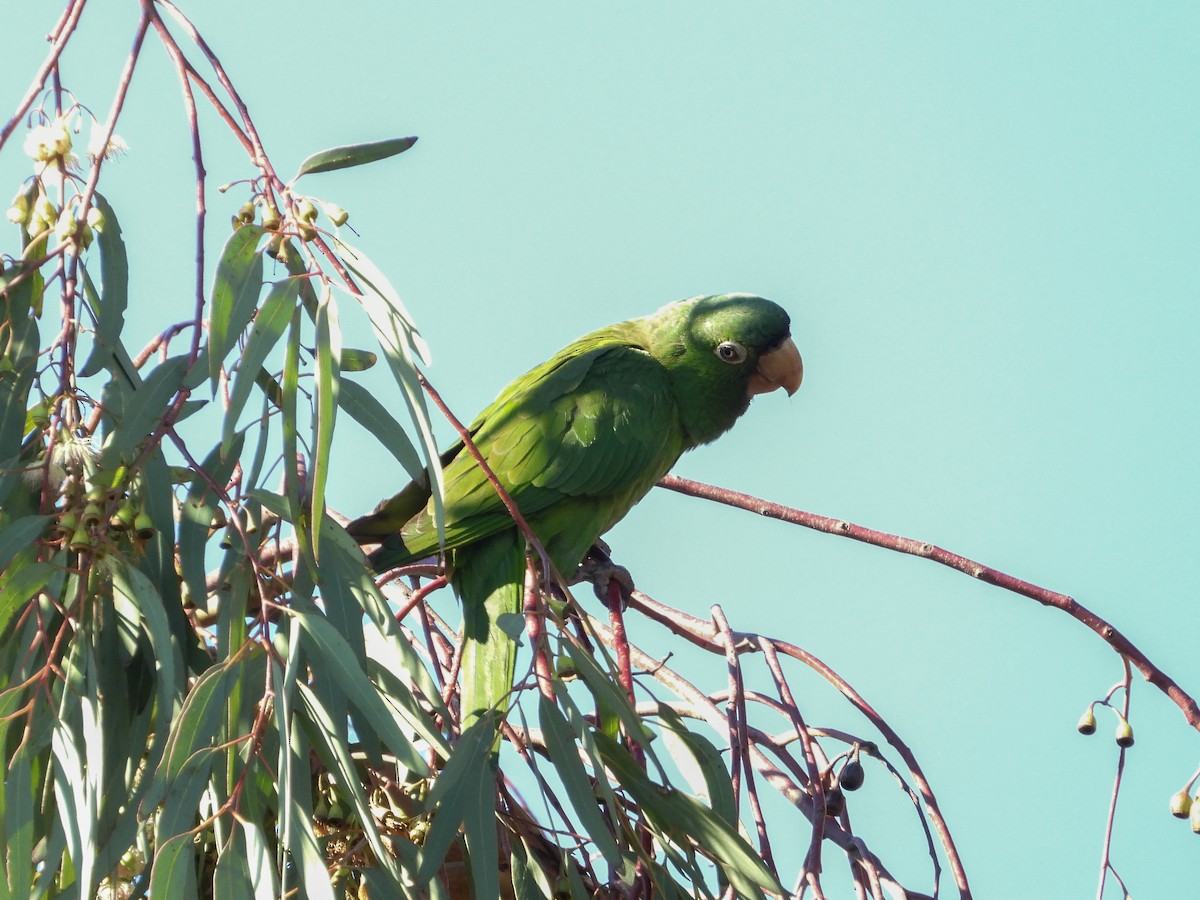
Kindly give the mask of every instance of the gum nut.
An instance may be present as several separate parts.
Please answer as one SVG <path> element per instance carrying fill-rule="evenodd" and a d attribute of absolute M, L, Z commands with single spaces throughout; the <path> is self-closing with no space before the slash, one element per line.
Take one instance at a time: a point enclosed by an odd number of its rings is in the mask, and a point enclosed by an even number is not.
<path fill-rule="evenodd" d="M 134 521 L 134 527 L 138 538 L 142 540 L 148 540 L 155 536 L 156 530 L 152 520 L 146 512 L 142 511 L 137 514 Z"/>
<path fill-rule="evenodd" d="M 1195 833 L 1200 834 L 1200 793 L 1193 800 L 1191 806 L 1189 820 L 1191 829 Z"/>
<path fill-rule="evenodd" d="M 1123 748 L 1131 747 L 1134 743 L 1134 737 L 1133 730 L 1129 722 L 1122 717 L 1118 723 L 1115 735 L 1115 740 L 1118 745 Z"/>
<path fill-rule="evenodd" d="M 856 760 L 851 760 L 842 767 L 839 777 L 840 786 L 845 790 L 853 791 L 859 789 L 863 784 L 865 780 L 865 771 L 863 766 Z"/>
<path fill-rule="evenodd" d="M 1096 731 L 1096 721 L 1092 707 L 1089 706 L 1078 722 L 1077 729 L 1081 734 L 1090 735 Z"/>
<path fill-rule="evenodd" d="M 18 210 L 27 216 L 30 211 L 29 198 L 24 190 L 20 190 L 14 197 L 11 204 L 11 209 Z"/>
<path fill-rule="evenodd" d="M 90 502 L 86 504 L 81 520 L 83 525 L 88 526 L 94 526 L 99 524 L 103 517 L 101 506 L 98 503 Z"/>
<path fill-rule="evenodd" d="M 318 211 L 315 205 L 309 199 L 303 199 L 297 206 L 296 214 L 299 219 L 309 222 L 315 220 Z"/>
<path fill-rule="evenodd" d="M 333 225 L 340 227 L 348 220 L 348 212 L 335 204 L 329 203 L 322 203 L 323 210 Z"/>
<path fill-rule="evenodd" d="M 242 222 L 248 224 L 253 222 L 255 217 L 255 207 L 253 201 L 247 201 L 238 209 L 237 218 Z"/>
<path fill-rule="evenodd" d="M 86 529 L 81 525 L 72 535 L 69 544 L 69 549 L 74 552 L 78 553 L 87 551 L 92 547 L 91 539 Z"/>
<path fill-rule="evenodd" d="M 1192 799 L 1187 789 L 1181 789 L 1172 796 L 1170 802 L 1170 809 L 1171 815 L 1177 818 L 1188 818 L 1193 805 Z"/>
<path fill-rule="evenodd" d="M 97 232 L 102 233 L 106 224 L 106 219 L 104 213 L 93 205 L 88 211 L 86 220 L 88 225 Z"/>
<path fill-rule="evenodd" d="M 281 218 L 278 208 L 273 204 L 267 204 L 264 209 L 262 219 L 262 223 L 263 227 L 269 230 L 277 229 L 281 223 Z"/>
<path fill-rule="evenodd" d="M 59 519 L 57 525 L 58 530 L 64 534 L 69 535 L 76 531 L 79 526 L 79 518 L 78 513 L 74 510 L 66 510 Z"/>
<path fill-rule="evenodd" d="M 825 811 L 828 816 L 835 817 L 841 814 L 845 807 L 845 797 L 841 790 L 836 788 L 825 793 Z"/>

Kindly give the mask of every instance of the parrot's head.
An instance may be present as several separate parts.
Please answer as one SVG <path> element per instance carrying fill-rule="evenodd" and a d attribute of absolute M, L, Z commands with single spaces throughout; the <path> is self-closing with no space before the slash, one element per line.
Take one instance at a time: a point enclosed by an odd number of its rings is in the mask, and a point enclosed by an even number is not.
<path fill-rule="evenodd" d="M 801 356 L 791 337 L 789 314 L 774 302 L 753 295 L 737 293 L 689 298 L 662 308 L 650 318 L 655 339 L 652 354 L 671 371 L 685 424 L 696 443 L 707 443 L 726 431 L 746 409 L 752 396 L 782 388 L 791 396 L 799 388 L 804 373 Z"/>

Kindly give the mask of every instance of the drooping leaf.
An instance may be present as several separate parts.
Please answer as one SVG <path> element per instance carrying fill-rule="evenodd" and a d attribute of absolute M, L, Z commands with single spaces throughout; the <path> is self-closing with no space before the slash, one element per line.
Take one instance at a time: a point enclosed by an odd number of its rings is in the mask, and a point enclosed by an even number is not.
<path fill-rule="evenodd" d="M 622 863 L 622 855 L 597 804 L 597 798 L 579 755 L 577 738 L 554 702 L 542 696 L 539 702 L 539 720 L 549 757 L 553 763 L 573 808 L 579 816 L 583 831 L 590 836 L 610 867 L 619 868 Z M 601 771 L 595 774 L 602 780 L 605 776 Z"/>
<path fill-rule="evenodd" d="M 780 893 L 785 892 L 760 858 L 732 826 L 712 810 L 689 795 L 667 784 L 658 784 L 652 781 L 638 765 L 625 747 L 603 733 L 596 733 L 596 743 L 605 764 L 659 830 L 673 840 L 686 839 L 720 866 L 739 897 L 762 898 L 764 889 Z"/>
<path fill-rule="evenodd" d="M 427 769 L 426 762 L 404 733 L 357 661 L 347 642 L 325 618 L 315 613 L 297 613 L 296 617 L 310 641 L 305 643 L 310 649 L 314 658 L 323 664 L 323 668 L 337 683 L 350 703 L 359 709 L 383 742 L 386 748 L 410 769 L 423 772 Z"/>
<path fill-rule="evenodd" d="M 474 893 L 478 896 L 498 896 L 497 860 L 495 843 L 494 770 L 490 757 L 499 715 L 493 710 L 485 713 L 462 734 L 429 794 L 427 807 L 433 811 L 433 820 L 422 847 L 421 861 L 415 878 L 419 884 L 432 880 L 441 866 L 462 825 L 467 824 Z M 483 831 L 491 831 L 490 845 Z M 494 887 L 490 893 L 485 890 L 486 885 Z M 481 821 L 486 817 L 488 821 L 485 827 Z"/>
<path fill-rule="evenodd" d="M 405 151 L 414 145 L 418 138 L 414 136 L 351 145 L 339 146 L 321 151 L 310 156 L 302 162 L 296 175 L 292 178 L 293 183 L 305 174 L 312 174 L 366 164 L 393 156 Z"/>
<path fill-rule="evenodd" d="M 246 403 L 263 364 L 282 334 L 296 306 L 296 296 L 299 290 L 299 279 L 289 278 L 273 283 L 261 307 L 256 314 L 244 349 L 239 357 L 224 421 L 222 439 L 222 453 L 228 455 L 240 414 Z"/>
<path fill-rule="evenodd" d="M 659 717 L 662 727 L 662 737 L 677 766 L 694 790 L 706 797 L 714 812 L 731 825 L 736 827 L 736 808 L 731 777 L 719 750 L 703 736 L 688 730 L 682 718 L 670 706 L 659 703 Z"/>
<path fill-rule="evenodd" d="M 169 402 L 182 385 L 188 362 L 186 356 L 177 356 L 167 360 L 156 368 L 136 390 L 120 393 L 121 405 L 117 411 L 110 407 L 105 411 L 114 415 L 116 421 L 112 431 L 106 437 L 101 451 L 100 464 L 102 468 L 116 469 L 135 447 L 144 442 L 169 409 Z M 113 379 L 108 386 L 116 386 Z"/>
<path fill-rule="evenodd" d="M 339 367 L 343 372 L 362 371 L 372 368 L 378 362 L 378 355 L 370 351 L 343 347 L 339 361 Z"/>
<path fill-rule="evenodd" d="M 343 379 L 338 397 L 339 406 L 376 437 L 382 446 L 392 453 L 410 478 L 416 479 L 424 477 L 425 470 L 417 451 L 401 425 L 374 395 L 361 385 L 348 379 Z"/>
<path fill-rule="evenodd" d="M 4 570 L 19 552 L 30 547 L 33 543 L 34 539 L 44 532 L 47 525 L 54 516 L 43 515 L 41 516 L 27 516 L 5 524 L 0 533 L 0 571 Z"/>
<path fill-rule="evenodd" d="M 231 235 L 224 248 L 218 264 L 209 305 L 209 330 L 208 353 L 209 376 L 214 389 L 224 360 L 253 315 L 262 286 L 263 266 L 262 252 L 258 247 L 264 230 L 259 226 L 244 225 Z"/>
<path fill-rule="evenodd" d="M 104 196 L 97 192 L 92 197 L 92 207 L 102 213 L 105 219 L 104 230 L 96 233 L 96 245 L 100 254 L 100 287 L 93 346 L 90 355 L 79 371 L 80 377 L 89 377 L 113 362 L 113 355 L 123 329 L 128 301 L 128 287 L 129 271 L 127 255 L 118 219 L 115 212 Z"/>
<path fill-rule="evenodd" d="M 339 362 L 342 340 L 336 305 L 331 291 L 326 291 L 318 305 L 316 321 L 316 378 L 315 415 L 312 454 L 313 458 L 311 505 L 315 522 L 319 522 L 324 512 L 324 497 L 329 468 L 340 381 Z M 315 526 L 312 536 L 313 554 L 319 561 L 319 544 L 321 529 Z"/>

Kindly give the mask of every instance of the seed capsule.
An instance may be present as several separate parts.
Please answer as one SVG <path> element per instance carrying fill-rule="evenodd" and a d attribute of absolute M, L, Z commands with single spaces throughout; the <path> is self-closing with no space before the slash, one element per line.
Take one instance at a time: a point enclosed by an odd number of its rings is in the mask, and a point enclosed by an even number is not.
<path fill-rule="evenodd" d="M 134 526 L 136 515 L 135 510 L 131 501 L 126 499 L 118 508 L 109 521 L 110 528 L 117 531 L 127 531 Z"/>
<path fill-rule="evenodd" d="M 1172 796 L 1170 802 L 1170 809 L 1171 815 L 1177 818 L 1188 818 L 1193 806 L 1192 798 L 1189 794 L 1187 789 L 1181 789 Z"/>
<path fill-rule="evenodd" d="M 1092 735 L 1096 730 L 1096 721 L 1092 706 L 1089 705 L 1079 720 L 1077 727 L 1078 732 L 1085 735 Z"/>
<path fill-rule="evenodd" d="M 92 545 L 90 536 L 86 528 L 82 524 L 73 533 L 70 540 L 69 545 L 70 550 L 77 553 L 85 552 L 90 549 Z"/>
<path fill-rule="evenodd" d="M 839 777 L 839 784 L 845 790 L 854 791 L 860 788 L 863 784 L 865 780 L 865 771 L 863 766 L 857 760 L 851 759 L 842 768 Z"/>
<path fill-rule="evenodd" d="M 93 527 L 97 525 L 102 521 L 103 513 L 101 506 L 98 503 L 90 502 L 86 504 L 81 521 L 84 526 Z"/>
<path fill-rule="evenodd" d="M 150 516 L 143 510 L 135 516 L 134 525 L 136 536 L 143 541 L 152 539 L 156 533 L 156 529 Z"/>
<path fill-rule="evenodd" d="M 334 226 L 340 226 L 346 223 L 349 215 L 347 211 L 335 204 L 323 202 L 322 208 L 326 215 Z"/>
<path fill-rule="evenodd" d="M 839 788 L 835 787 L 831 790 L 825 790 L 825 811 L 827 816 L 834 817 L 838 816 L 844 811 L 845 805 L 845 796 Z"/>
<path fill-rule="evenodd" d="M 1128 748 L 1134 745 L 1134 737 L 1133 730 L 1129 722 L 1123 716 L 1119 719 L 1115 735 L 1116 743 L 1122 748 Z"/>
<path fill-rule="evenodd" d="M 1190 810 L 1190 815 L 1189 819 L 1191 828 L 1194 833 L 1200 834 L 1200 794 L 1198 794 L 1193 799 Z"/>

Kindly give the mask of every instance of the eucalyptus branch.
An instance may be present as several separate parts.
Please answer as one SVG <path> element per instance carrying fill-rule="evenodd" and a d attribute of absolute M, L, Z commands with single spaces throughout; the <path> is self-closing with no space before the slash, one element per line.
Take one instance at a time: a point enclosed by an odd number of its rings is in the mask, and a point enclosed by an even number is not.
<path fill-rule="evenodd" d="M 1200 731 L 1200 705 L 1117 629 L 1104 619 L 1069 596 L 1040 587 L 931 544 L 785 506 L 750 495 L 668 474 L 658 482 L 658 486 L 694 497 L 710 500 L 826 533 L 846 537 L 894 551 L 929 559 L 984 582 L 1035 600 L 1044 605 L 1060 609 L 1095 632 L 1119 654 L 1130 661 L 1148 681 L 1163 692 L 1181 709 L 1188 724 Z"/>

